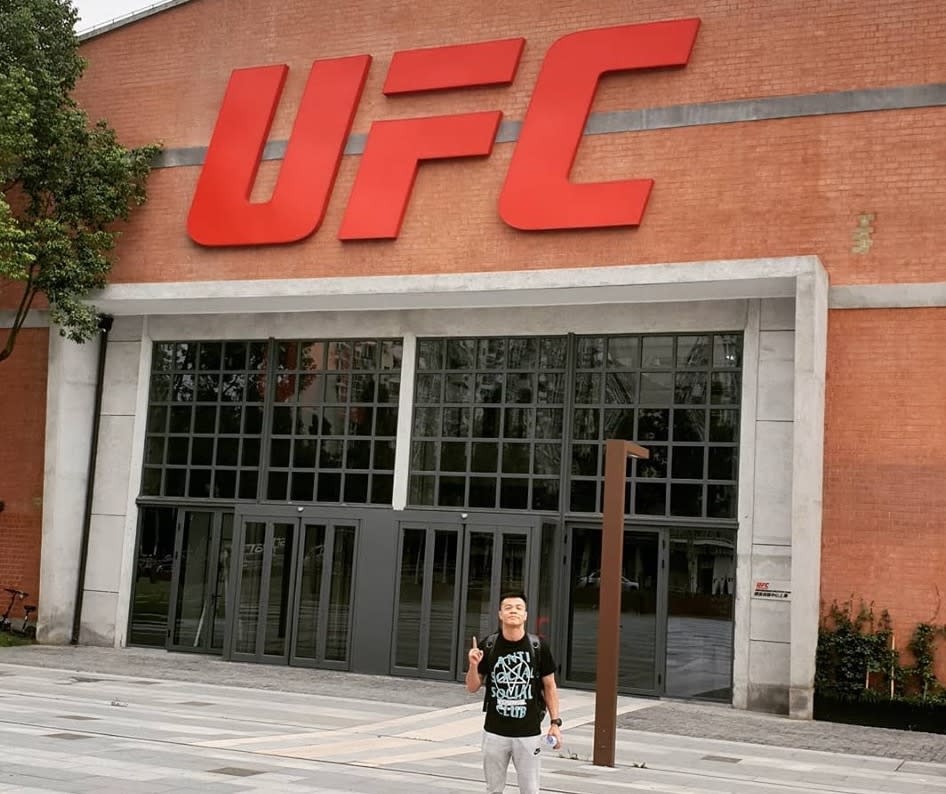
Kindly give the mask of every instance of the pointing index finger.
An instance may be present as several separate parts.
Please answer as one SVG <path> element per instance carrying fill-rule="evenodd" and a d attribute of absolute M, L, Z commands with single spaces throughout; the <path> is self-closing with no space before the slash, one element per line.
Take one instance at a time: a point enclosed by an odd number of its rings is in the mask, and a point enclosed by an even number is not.
<path fill-rule="evenodd" d="M 477 649 L 478 647 L 477 643 L 477 639 L 475 635 L 473 635 L 472 638 L 472 647 L 473 649 Z"/>

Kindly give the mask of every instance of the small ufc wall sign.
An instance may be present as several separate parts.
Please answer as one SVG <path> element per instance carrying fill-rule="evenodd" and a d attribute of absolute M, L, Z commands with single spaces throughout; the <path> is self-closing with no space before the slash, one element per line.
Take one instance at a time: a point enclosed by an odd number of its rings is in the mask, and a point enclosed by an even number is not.
<path fill-rule="evenodd" d="M 249 201 L 264 148 L 289 67 L 283 64 L 235 70 L 230 78 L 189 212 L 188 235 L 204 246 L 237 246 L 288 243 L 313 235 L 322 222 L 371 61 L 368 55 L 314 61 L 300 104 L 271 200 L 259 204 Z M 521 231 L 639 226 L 653 183 L 649 178 L 575 185 L 568 179 L 600 78 L 605 73 L 687 65 L 699 26 L 698 18 L 579 31 L 555 40 L 545 56 L 499 198 L 499 215 L 509 225 Z M 338 235 L 340 240 L 393 239 L 398 235 L 420 161 L 490 155 L 501 119 L 501 110 L 373 122 Z M 387 96 L 512 83 L 526 40 L 519 38 L 394 53 L 382 91 Z"/>

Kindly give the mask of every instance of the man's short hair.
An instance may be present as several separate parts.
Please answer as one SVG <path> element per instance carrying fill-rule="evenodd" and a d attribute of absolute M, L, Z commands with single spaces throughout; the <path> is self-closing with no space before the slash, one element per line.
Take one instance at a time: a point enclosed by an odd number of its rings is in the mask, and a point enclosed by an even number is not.
<path fill-rule="evenodd" d="M 511 590 L 505 592 L 501 594 L 500 599 L 500 606 L 505 599 L 515 598 L 520 599 L 528 606 L 528 603 L 526 595 L 523 591 L 515 590 Z"/>

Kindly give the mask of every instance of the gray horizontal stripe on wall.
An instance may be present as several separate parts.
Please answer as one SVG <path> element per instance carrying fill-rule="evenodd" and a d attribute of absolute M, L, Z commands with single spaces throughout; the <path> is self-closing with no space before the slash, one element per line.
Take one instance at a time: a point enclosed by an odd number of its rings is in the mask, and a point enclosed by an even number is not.
<path fill-rule="evenodd" d="M 44 328 L 49 326 L 48 310 L 31 310 L 28 314 L 22 326 L 24 328 Z M 5 329 L 12 328 L 16 317 L 16 312 L 4 310 L 0 312 L 0 329 Z"/>
<path fill-rule="evenodd" d="M 829 290 L 829 309 L 906 308 L 946 307 L 946 282 L 933 282 L 931 283 L 848 285 L 831 286 Z"/>
<path fill-rule="evenodd" d="M 946 106 L 946 83 L 858 90 L 710 103 L 703 103 L 634 110 L 591 113 L 584 131 L 585 135 L 607 134 L 826 115 Z M 202 165 L 205 157 L 207 146 L 166 149 L 155 159 L 154 168 Z M 498 129 L 496 143 L 508 143 L 518 140 L 522 121 L 504 121 Z M 262 160 L 281 160 L 285 155 L 287 141 L 272 141 L 265 145 Z M 358 155 L 364 152 L 367 134 L 359 133 L 350 135 L 345 148 L 345 155 Z"/>

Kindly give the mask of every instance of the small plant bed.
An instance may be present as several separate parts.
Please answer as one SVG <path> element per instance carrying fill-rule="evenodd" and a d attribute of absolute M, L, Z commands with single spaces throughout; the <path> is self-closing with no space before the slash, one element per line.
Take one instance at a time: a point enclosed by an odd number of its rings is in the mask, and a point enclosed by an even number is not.
<path fill-rule="evenodd" d="M 914 662 L 905 666 L 897 649 L 889 614 L 884 610 L 878 618 L 872 607 L 862 604 L 856 613 L 851 603 L 840 605 L 834 603 L 822 622 L 819 632 L 815 686 L 814 719 L 834 722 L 946 734 L 946 690 L 935 674 L 935 650 L 938 639 L 946 635 L 945 627 L 927 623 L 918 624 L 906 646 Z"/>
<path fill-rule="evenodd" d="M 33 644 L 34 640 L 29 638 L 4 632 L 0 632 L 0 648 Z"/>
<path fill-rule="evenodd" d="M 866 698 L 859 700 L 839 700 L 815 693 L 814 717 L 816 720 L 931 733 L 946 734 L 946 702 L 929 702 L 913 701 L 902 698 L 885 698 L 872 701 Z"/>

